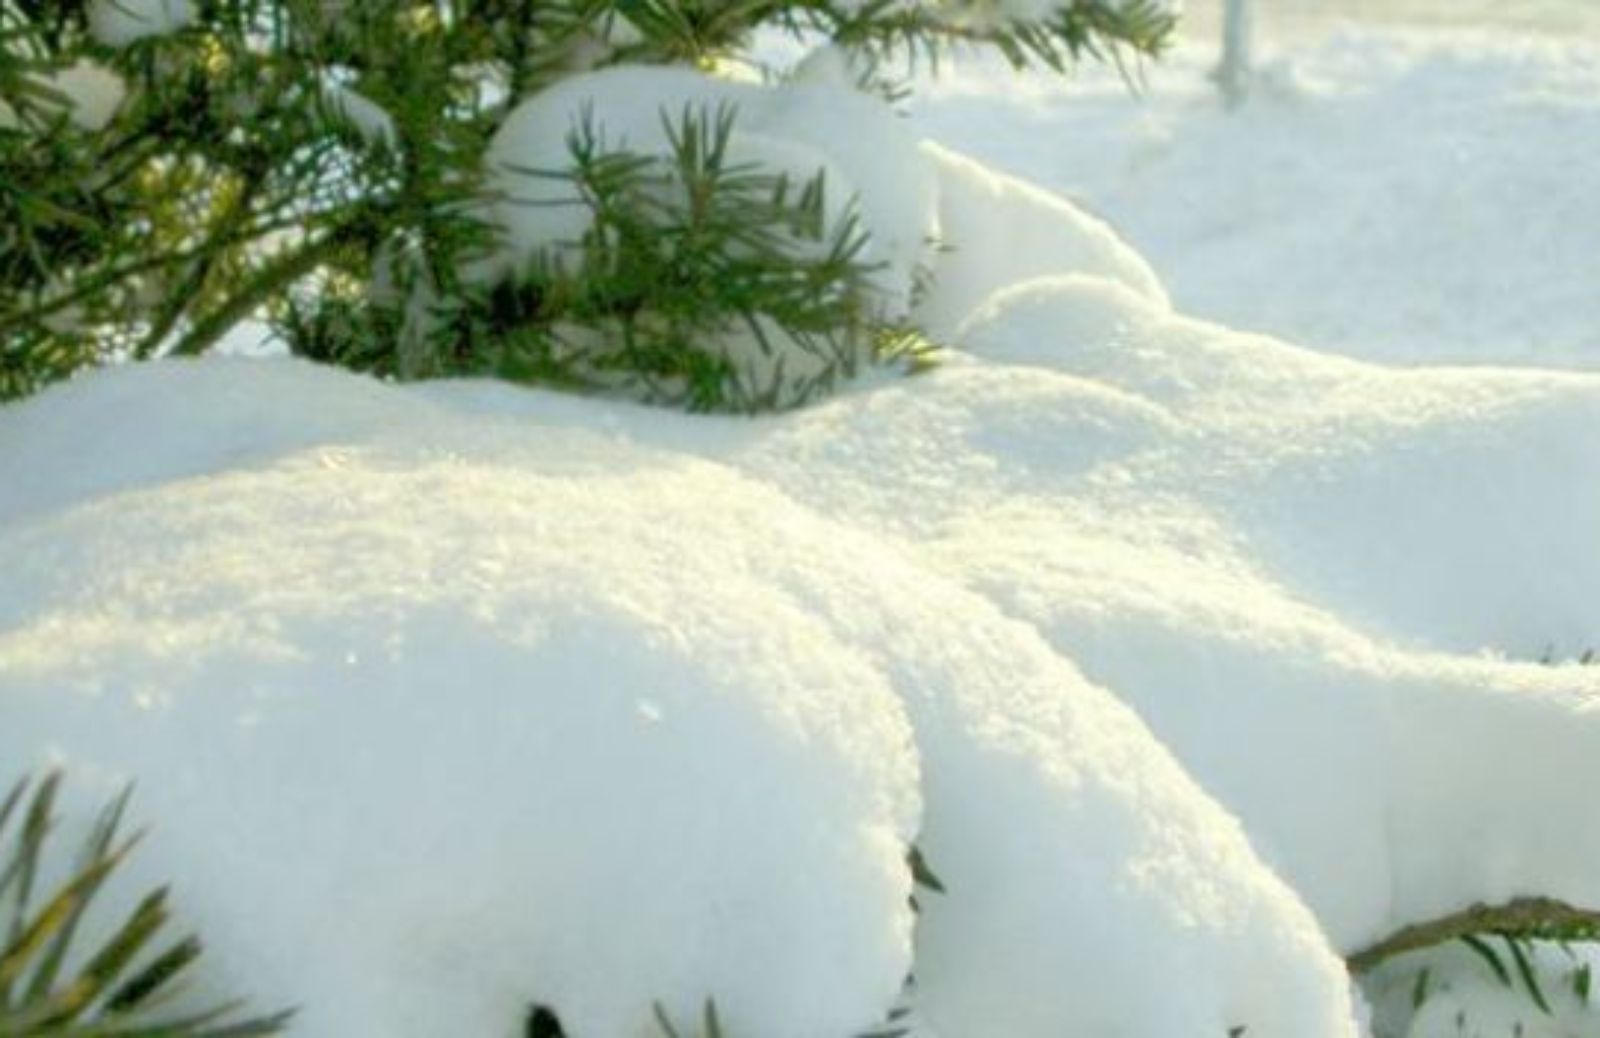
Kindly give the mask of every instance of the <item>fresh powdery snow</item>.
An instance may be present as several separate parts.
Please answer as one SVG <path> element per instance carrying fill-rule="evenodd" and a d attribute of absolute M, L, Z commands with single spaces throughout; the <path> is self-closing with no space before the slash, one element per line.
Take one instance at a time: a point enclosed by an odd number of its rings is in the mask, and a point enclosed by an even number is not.
<path fill-rule="evenodd" d="M 1600 670 L 1571 663 L 1600 637 L 1600 377 L 1534 370 L 1382 367 L 1195 318 L 1175 309 L 1152 264 L 1084 208 L 915 135 L 869 102 L 825 82 L 768 91 L 675 73 L 623 69 L 573 80 L 514 113 L 492 149 L 506 190 L 560 190 L 515 168 L 563 139 L 575 116 L 644 92 L 665 104 L 741 104 L 740 155 L 828 171 L 860 196 L 890 302 L 952 344 L 938 367 L 913 378 L 877 373 L 814 407 L 758 420 L 704 417 L 474 380 L 397 386 L 289 359 L 172 361 L 97 371 L 0 412 L 0 758 L 11 771 L 56 763 L 69 777 L 68 835 L 125 782 L 137 779 L 133 820 L 151 829 L 118 893 L 172 880 L 184 918 L 208 939 L 204 989 L 301 1007 L 295 1033 L 313 1038 L 519 1038 L 529 1005 L 550 1006 L 574 1038 L 646 1038 L 656 1005 L 687 1028 L 710 998 L 731 1038 L 848 1038 L 906 1008 L 916 1038 L 1442 1038 L 1600 1034 L 1600 1014 L 1575 994 L 1592 951 L 1536 950 L 1552 1014 L 1503 987 L 1465 945 L 1395 959 L 1356 993 L 1341 959 L 1408 925 L 1530 894 L 1600 907 L 1600 835 L 1591 801 L 1600 773 Z M 511 264 L 582 233 L 579 207 L 507 207 Z M 665 136 L 654 110 L 610 131 L 631 147 L 660 150 Z M 916 847 L 944 889 L 914 886 L 906 856 Z"/>

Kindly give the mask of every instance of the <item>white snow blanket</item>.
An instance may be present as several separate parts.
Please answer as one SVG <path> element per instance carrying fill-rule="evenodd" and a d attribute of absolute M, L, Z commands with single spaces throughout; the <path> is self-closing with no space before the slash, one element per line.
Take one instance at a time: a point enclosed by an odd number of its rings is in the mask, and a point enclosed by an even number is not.
<path fill-rule="evenodd" d="M 1196 0 L 1174 53 L 1142 70 L 1137 95 L 1115 69 L 1089 65 L 1072 77 L 1011 75 L 1001 61 L 956 63 L 919 84 L 916 116 L 930 136 L 1076 200 L 1109 219 L 1156 267 L 1183 311 L 1360 359 L 1413 364 L 1522 364 L 1588 370 L 1600 366 L 1600 300 L 1591 268 L 1600 239 L 1600 209 L 1590 201 L 1600 165 L 1600 6 L 1589 0 L 1254 0 L 1259 62 L 1249 100 L 1239 111 L 1226 110 L 1209 75 L 1218 60 L 1217 0 Z M 1451 31 L 1356 26 L 1359 16 L 1396 21 L 1423 18 Z M 1543 16 L 1551 24 L 1543 36 L 1524 31 Z"/>
<path fill-rule="evenodd" d="M 693 417 L 482 382 L 395 387 L 297 362 L 218 360 L 110 369 L 0 411 L 0 766 L 66 765 L 84 804 L 137 777 L 136 819 L 154 827 L 133 879 L 170 880 L 209 946 L 215 988 L 303 1007 L 297 1033 L 317 1038 L 517 1037 L 528 1004 L 550 1005 L 576 1038 L 654 1035 L 653 1004 L 685 1024 L 713 998 L 729 1035 L 808 1038 L 862 1033 L 907 1000 L 919 1035 L 1355 1038 L 1364 1028 L 1340 958 L 1399 927 L 1476 903 L 1537 893 L 1600 906 L 1600 834 L 1589 799 L 1600 769 L 1600 671 L 1531 661 L 1578 654 L 1600 630 L 1600 563 L 1585 542 L 1600 525 L 1600 378 L 1490 370 L 1391 370 L 1305 351 L 1173 314 L 1148 267 L 1104 226 L 1068 205 L 932 146 L 921 152 L 939 227 L 965 236 L 938 259 L 924 317 L 958 345 L 931 374 L 858 386 L 817 408 L 759 421 Z M 914 891 L 904 857 L 914 841 L 946 889 Z"/>

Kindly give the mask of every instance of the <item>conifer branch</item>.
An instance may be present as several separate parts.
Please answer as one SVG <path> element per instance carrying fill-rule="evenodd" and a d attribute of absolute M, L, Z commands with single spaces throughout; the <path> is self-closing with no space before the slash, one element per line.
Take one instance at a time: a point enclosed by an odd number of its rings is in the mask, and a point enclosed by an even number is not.
<path fill-rule="evenodd" d="M 1478 904 L 1435 920 L 1409 926 L 1378 942 L 1347 957 L 1347 963 L 1352 972 L 1363 973 L 1396 956 L 1453 940 L 1479 934 L 1490 933 L 1518 938 L 1600 939 L 1600 912 L 1578 908 L 1557 899 L 1541 897 L 1524 897 L 1496 906 Z"/>
<path fill-rule="evenodd" d="M 181 282 L 169 290 L 162 309 L 153 320 L 144 338 L 134 349 L 135 359 L 146 359 L 153 355 L 194 302 L 236 239 L 239 228 L 250 219 L 253 203 L 267 172 L 263 166 L 248 171 L 243 177 L 204 244 L 198 248 L 198 256 Z"/>
<path fill-rule="evenodd" d="M 207 0 L 187 29 L 116 48 L 91 39 L 80 5 L 0 3 L 0 101 L 21 117 L 0 129 L 0 397 L 21 394 L 88 364 L 209 350 L 235 324 L 267 306 L 291 352 L 404 378 L 470 372 L 636 393 L 697 408 L 759 409 L 806 400 L 873 359 L 924 354 L 927 344 L 874 312 L 859 216 L 797 170 L 790 184 L 774 170 L 721 168 L 727 128 L 705 111 L 669 127 L 674 156 L 528 155 L 529 166 L 570 178 L 601 229 L 572 254 L 581 274 L 540 266 L 500 285 L 478 285 L 468 273 L 495 244 L 484 215 L 487 143 L 519 99 L 573 74 L 620 63 L 709 65 L 743 51 L 762 28 L 818 34 L 873 59 L 960 43 L 997 48 L 1015 63 L 1061 68 L 1081 56 L 1157 53 L 1172 19 L 1154 0 L 1070 0 L 1043 16 L 1009 17 L 1004 2 L 972 5 L 863 0 L 375 0 L 339 7 L 298 0 Z M 110 125 L 93 131 L 72 123 L 73 99 L 51 87 L 53 74 L 89 60 L 127 85 Z M 328 263 L 332 290 L 303 290 L 302 279 Z"/>
<path fill-rule="evenodd" d="M 312 243 L 295 248 L 264 266 L 218 308 L 195 323 L 170 352 L 175 356 L 193 356 L 206 352 L 236 325 L 295 283 L 334 258 L 351 245 L 363 241 L 366 235 L 363 225 L 353 220 L 331 230 Z"/>

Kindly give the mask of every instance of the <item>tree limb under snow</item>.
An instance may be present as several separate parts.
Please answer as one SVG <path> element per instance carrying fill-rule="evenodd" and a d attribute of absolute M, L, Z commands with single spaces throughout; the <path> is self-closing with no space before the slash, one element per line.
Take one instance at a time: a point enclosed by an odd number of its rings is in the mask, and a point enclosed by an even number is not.
<path fill-rule="evenodd" d="M 1471 935 L 1489 932 L 1531 937 L 1543 937 L 1576 931 L 1600 933 L 1600 912 L 1577 908 L 1556 899 L 1528 896 L 1497 906 L 1478 904 L 1453 914 L 1405 928 L 1379 942 L 1348 957 L 1347 962 L 1352 973 L 1366 972 L 1395 956 Z"/>

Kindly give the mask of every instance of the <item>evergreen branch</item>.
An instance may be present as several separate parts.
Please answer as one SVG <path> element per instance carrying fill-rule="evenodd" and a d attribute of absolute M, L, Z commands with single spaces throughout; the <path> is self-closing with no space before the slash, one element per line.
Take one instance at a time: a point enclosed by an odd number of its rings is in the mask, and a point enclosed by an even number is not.
<path fill-rule="evenodd" d="M 1045 17 L 1017 20 L 982 2 L 918 5 L 886 0 L 475 0 L 471 3 L 370 0 L 331 8 L 314 0 L 214 0 L 199 5 L 197 25 L 121 48 L 101 47 L 90 37 L 81 2 L 0 4 L 0 92 L 23 124 L 0 132 L 0 395 L 14 395 L 103 360 L 202 352 L 265 303 L 295 352 L 407 378 L 468 371 L 633 392 L 699 407 L 761 408 L 801 402 L 871 361 L 926 353 L 914 331 L 881 321 L 863 246 L 870 231 L 849 207 L 821 205 L 824 184 L 728 161 L 728 112 L 669 121 L 670 156 L 528 156 L 534 167 L 560 164 L 597 231 L 563 255 L 580 273 L 549 263 L 511 285 L 478 286 L 466 275 L 489 243 L 482 157 L 492 135 L 519 99 L 580 71 L 625 62 L 707 65 L 739 53 L 762 27 L 821 34 L 872 59 L 960 42 L 997 48 L 1013 61 L 1062 68 L 1072 57 L 1156 53 L 1172 20 L 1149 0 L 1068 0 Z M 50 77 L 87 58 L 119 75 L 128 89 L 111 124 L 91 133 L 74 124 Z M 364 139 L 347 111 L 326 101 L 330 83 L 372 102 L 388 118 L 380 143 Z M 297 283 L 326 262 L 338 272 L 317 289 L 298 292 Z M 282 229 L 291 245 L 269 256 L 263 239 Z"/>
<path fill-rule="evenodd" d="M 198 260 L 214 249 L 224 249 L 247 245 L 279 232 L 303 229 L 308 222 L 314 227 L 320 222 L 317 216 L 308 217 L 296 215 L 268 223 L 257 223 L 232 235 L 203 243 L 177 252 L 149 256 L 110 270 L 84 275 L 76 280 L 71 290 L 51 296 L 47 301 L 37 302 L 24 308 L 0 311 L 0 329 L 19 328 L 35 324 L 109 290 L 138 275 Z"/>
<path fill-rule="evenodd" d="M 188 936 L 162 950 L 157 944 L 171 919 L 165 887 L 147 894 L 109 936 L 85 955 L 74 951 L 81 924 L 103 889 L 134 849 L 139 836 L 124 838 L 118 834 L 130 793 L 126 789 L 105 811 L 83 845 L 80 864 L 35 907 L 32 894 L 43 867 L 61 781 L 60 772 L 51 772 L 35 784 L 25 778 L 13 786 L 0 808 L 0 919 L 5 920 L 0 946 L 0 1035 L 22 1038 L 261 1038 L 282 1033 L 292 1014 L 285 1012 L 235 1021 L 238 1003 L 229 1003 L 162 1020 L 156 1016 L 200 958 L 200 942 Z M 24 799 L 28 802 L 17 830 L 8 827 Z M 69 972 L 67 962 L 82 962 Z"/>
<path fill-rule="evenodd" d="M 168 291 L 165 303 L 153 320 L 143 340 L 135 346 L 133 354 L 136 359 L 147 359 L 154 354 L 192 304 L 229 249 L 229 241 L 234 239 L 240 226 L 249 220 L 254 200 L 266 175 L 265 165 L 247 171 L 224 210 L 217 220 L 209 238 L 199 249 L 199 256 L 181 283 Z"/>
<path fill-rule="evenodd" d="M 1387 960 L 1404 953 L 1429 947 L 1448 941 L 1488 933 L 1521 938 L 1600 939 L 1600 911 L 1581 909 L 1552 898 L 1528 897 L 1493 906 L 1478 904 L 1438 919 L 1407 927 L 1380 941 L 1347 957 L 1347 964 L 1353 973 L 1365 973 Z"/>
<path fill-rule="evenodd" d="M 365 221 L 354 219 L 329 231 L 317 241 L 298 247 L 268 263 L 219 307 L 195 323 L 169 353 L 174 356 L 195 356 L 209 349 L 236 325 L 298 281 L 329 261 L 350 245 L 365 241 L 370 236 Z"/>

